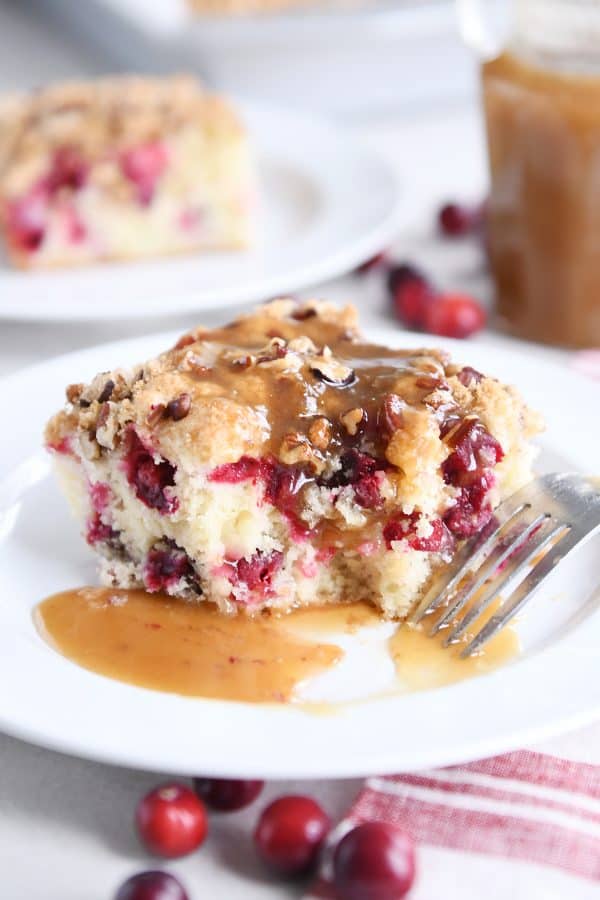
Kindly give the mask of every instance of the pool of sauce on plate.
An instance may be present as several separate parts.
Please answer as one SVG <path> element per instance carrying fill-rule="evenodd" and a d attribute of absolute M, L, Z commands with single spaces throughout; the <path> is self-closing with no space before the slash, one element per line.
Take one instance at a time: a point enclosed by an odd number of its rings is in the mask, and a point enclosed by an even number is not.
<path fill-rule="evenodd" d="M 55 594 L 39 604 L 34 613 L 35 623 L 42 636 L 58 651 L 81 666 L 114 679 L 144 687 L 182 695 L 254 702 L 284 702 L 290 700 L 296 685 L 336 665 L 344 652 L 335 645 L 297 638 L 281 625 L 282 620 L 272 616 L 256 618 L 224 616 L 208 604 L 191 604 L 166 596 L 148 594 L 141 590 L 119 590 L 108 588 L 81 588 Z"/>
<path fill-rule="evenodd" d="M 389 646 L 399 680 L 407 690 L 414 691 L 434 688 L 450 684 L 494 670 L 517 656 L 520 648 L 518 636 L 513 628 L 507 627 L 498 634 L 478 653 L 465 659 L 460 659 L 460 654 L 470 639 L 497 610 L 500 600 L 489 607 L 485 614 L 473 623 L 471 633 L 467 632 L 463 640 L 447 648 L 443 648 L 443 642 L 448 632 L 443 630 L 431 638 L 428 633 L 437 618 L 435 613 L 416 628 L 401 624 L 390 640 Z"/>
<path fill-rule="evenodd" d="M 33 618 L 40 634 L 57 651 L 80 666 L 113 679 L 143 687 L 181 695 L 259 703 L 291 702 L 298 685 L 334 667 L 341 659 L 344 651 L 335 644 L 335 635 L 353 634 L 383 622 L 376 610 L 364 602 L 304 609 L 283 616 L 267 615 L 255 618 L 224 616 L 208 603 L 191 604 L 163 595 L 150 595 L 141 590 L 84 587 L 55 594 L 37 605 Z M 458 657 L 460 648 L 442 649 L 440 637 L 431 640 L 424 629 L 400 625 L 389 640 L 389 650 L 398 674 L 398 690 L 419 690 L 436 687 L 490 671 L 516 656 L 519 648 L 517 634 L 509 628 L 496 637 L 480 655 L 463 661 Z"/>

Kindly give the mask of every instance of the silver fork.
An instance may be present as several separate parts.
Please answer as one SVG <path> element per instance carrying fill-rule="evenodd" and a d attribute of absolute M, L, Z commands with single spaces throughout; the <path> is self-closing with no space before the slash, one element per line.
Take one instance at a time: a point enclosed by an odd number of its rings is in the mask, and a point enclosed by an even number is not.
<path fill-rule="evenodd" d="M 408 624 L 415 625 L 443 606 L 447 607 L 430 631 L 432 636 L 444 629 L 450 629 L 443 643 L 445 647 L 465 639 L 469 628 L 494 601 L 500 598 L 498 609 L 474 635 L 470 636 L 460 656 L 466 658 L 477 652 L 512 620 L 533 597 L 557 564 L 600 529 L 600 484 L 581 475 L 554 473 L 537 478 L 499 505 L 490 524 L 479 534 L 464 543 L 449 566 L 440 568 L 424 596 L 408 617 Z M 505 587 L 510 588 L 506 596 L 500 594 Z M 467 605 L 480 592 L 476 602 Z"/>

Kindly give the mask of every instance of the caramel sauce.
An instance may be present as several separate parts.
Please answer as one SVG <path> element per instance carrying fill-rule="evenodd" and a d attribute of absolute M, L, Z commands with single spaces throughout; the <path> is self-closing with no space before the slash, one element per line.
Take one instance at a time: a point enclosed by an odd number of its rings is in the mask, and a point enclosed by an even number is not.
<path fill-rule="evenodd" d="M 514 628 L 506 627 L 485 646 L 480 653 L 464 659 L 460 659 L 460 653 L 474 632 L 479 630 L 496 611 L 501 601 L 495 601 L 481 617 L 472 623 L 472 632 L 466 634 L 457 644 L 444 648 L 442 643 L 449 631 L 443 630 L 433 637 L 429 637 L 429 631 L 436 620 L 444 614 L 445 609 L 428 617 L 416 628 L 402 623 L 390 640 L 389 645 L 399 679 L 408 690 L 414 691 L 436 688 L 489 672 L 517 657 L 519 650 L 519 640 Z"/>
<path fill-rule="evenodd" d="M 378 471 L 393 470 L 386 453 L 392 433 L 399 428 L 403 408 L 424 408 L 424 402 L 441 385 L 446 385 L 447 368 L 441 351 L 423 349 L 397 350 L 363 341 L 354 330 L 314 315 L 299 320 L 275 318 L 267 309 L 217 330 L 197 331 L 165 360 L 168 367 L 176 366 L 186 392 L 191 398 L 191 414 L 185 420 L 189 426 L 198 402 L 209 397 L 226 397 L 228 402 L 253 409 L 265 427 L 246 444 L 244 456 L 291 467 L 270 473 L 271 483 L 285 512 L 298 520 L 303 507 L 305 491 L 314 483 L 338 488 L 352 482 L 357 451 L 373 458 L 366 462 Z M 311 540 L 321 548 L 352 552 L 376 536 L 388 516 L 382 499 L 379 504 L 366 502 L 362 507 L 369 509 L 363 529 L 347 528 L 341 516 L 335 522 L 324 518 L 312 525 Z M 431 399 L 431 409 L 442 425 L 450 408 L 456 415 L 459 408 L 449 392 L 444 408 Z M 230 462 L 212 472 L 215 480 L 228 482 L 243 478 Z M 192 441 L 207 442 L 204 422 L 201 432 L 190 432 Z M 175 427 L 168 417 L 156 424 L 158 431 Z M 345 418 L 351 411 L 358 417 L 354 428 L 348 429 Z M 352 451 L 345 467 L 343 462 L 346 452 Z M 284 490 L 278 492 L 281 481 L 287 479 Z"/>
<path fill-rule="evenodd" d="M 285 626 L 292 629 L 294 633 L 309 633 L 324 636 L 342 633 L 353 634 L 364 628 L 379 625 L 383 620 L 376 608 L 365 602 L 360 601 L 342 605 L 336 604 L 302 608 L 288 615 L 284 621 Z"/>
<path fill-rule="evenodd" d="M 344 652 L 332 642 L 336 635 L 357 633 L 383 621 L 376 609 L 362 602 L 302 609 L 282 616 L 226 617 L 208 603 L 192 604 L 163 595 L 150 595 L 142 591 L 87 587 L 54 594 L 35 607 L 34 620 L 40 635 L 57 651 L 80 666 L 119 681 L 151 689 L 188 696 L 258 703 L 292 702 L 298 685 L 336 666 Z M 493 670 L 517 655 L 519 646 L 515 632 L 505 628 L 479 656 L 462 661 L 458 656 L 459 648 L 443 649 L 441 643 L 443 636 L 431 639 L 423 629 L 399 625 L 388 643 L 398 676 L 398 690 L 421 690 L 445 685 Z M 340 704 L 302 702 L 302 708 L 311 713 L 333 712 Z"/>
<path fill-rule="evenodd" d="M 178 361 L 180 375 L 187 376 L 189 393 L 209 391 L 265 411 L 268 430 L 260 447 L 252 451 L 256 455 L 270 454 L 279 458 L 285 436 L 298 432 L 306 436 L 316 417 L 326 417 L 332 428 L 327 448 L 329 454 L 347 446 L 358 446 L 383 458 L 389 435 L 379 420 L 382 397 L 391 392 L 398 394 L 407 404 L 421 405 L 424 398 L 434 390 L 437 380 L 445 375 L 444 366 L 436 350 L 397 350 L 363 341 L 353 329 L 347 330 L 338 323 L 327 322 L 317 315 L 300 320 L 271 318 L 267 307 L 251 318 L 238 320 L 223 328 L 196 333 L 197 341 L 176 351 L 174 361 Z M 279 338 L 284 341 L 307 338 L 313 341 L 316 350 L 303 356 L 299 367 L 286 364 L 287 349 L 282 349 L 283 357 L 278 359 L 276 349 L 270 351 L 268 341 Z M 343 365 L 350 374 L 346 383 L 332 381 L 320 374 L 319 361 L 324 346 L 329 348 L 335 361 Z M 361 409 L 364 415 L 357 436 L 349 436 L 340 416 L 352 409 Z M 202 373 L 199 377 L 195 368 L 186 373 L 185 359 L 189 352 L 198 362 Z"/>
<path fill-rule="evenodd" d="M 297 685 L 335 665 L 343 655 L 341 649 L 331 644 L 307 641 L 293 635 L 281 625 L 284 620 L 271 617 L 250 618 L 243 616 L 227 617 L 207 603 L 191 604 L 162 595 L 150 595 L 140 590 L 119 590 L 108 588 L 83 588 L 62 592 L 49 597 L 36 608 L 34 619 L 39 632 L 60 653 L 85 668 L 123 682 L 181 695 L 260 703 L 289 701 Z"/>
<path fill-rule="evenodd" d="M 491 265 L 496 285 L 499 311 L 513 332 L 530 339 L 571 346 L 592 346 L 600 343 L 600 257 L 596 249 L 600 225 L 600 75 L 576 73 L 534 65 L 508 52 L 483 66 L 483 86 L 491 175 L 491 190 L 487 206 L 487 231 Z"/>

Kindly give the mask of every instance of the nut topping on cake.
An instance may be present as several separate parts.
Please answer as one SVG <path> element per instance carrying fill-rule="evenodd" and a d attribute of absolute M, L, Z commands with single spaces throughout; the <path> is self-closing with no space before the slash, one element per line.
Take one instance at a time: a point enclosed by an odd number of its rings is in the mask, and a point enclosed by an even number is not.
<path fill-rule="evenodd" d="M 364 410 L 358 406 L 354 408 L 350 409 L 340 415 L 340 420 L 344 426 L 349 435 L 354 436 L 358 433 L 359 427 L 364 418 Z"/>
<path fill-rule="evenodd" d="M 190 394 L 184 392 L 167 404 L 165 414 L 174 421 L 178 421 L 184 418 L 189 414 L 191 407 L 191 398 Z"/>

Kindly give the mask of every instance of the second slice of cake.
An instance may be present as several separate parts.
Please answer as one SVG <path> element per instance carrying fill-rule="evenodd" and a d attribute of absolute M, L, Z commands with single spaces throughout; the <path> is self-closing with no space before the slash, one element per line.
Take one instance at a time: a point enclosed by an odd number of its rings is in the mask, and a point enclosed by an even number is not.
<path fill-rule="evenodd" d="M 245 247 L 251 241 L 256 201 L 255 175 L 247 135 L 236 113 L 227 102 L 206 92 L 193 78 L 177 76 L 166 78 L 115 77 L 87 83 L 64 83 L 26 95 L 5 98 L 0 104 L 0 225 L 12 262 L 26 268 L 79 264 L 97 260 L 128 259 L 206 249 Z"/>
<path fill-rule="evenodd" d="M 174 349 L 130 371 L 103 372 L 89 384 L 72 384 L 67 391 L 68 406 L 48 423 L 46 440 L 87 541 L 100 556 L 102 581 L 119 587 L 140 586 L 189 599 L 214 601 L 224 612 L 284 609 L 321 602 L 369 600 L 389 616 L 402 617 L 418 597 L 432 570 L 452 557 L 458 542 L 485 527 L 498 503 L 530 479 L 534 449 L 529 439 L 541 426 L 514 389 L 469 367 L 454 364 L 442 350 L 395 350 L 365 342 L 358 332 L 355 311 L 322 303 L 279 300 L 218 330 L 199 329 L 183 337 Z"/>

